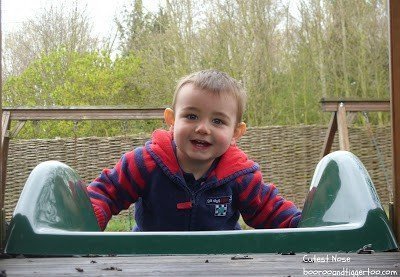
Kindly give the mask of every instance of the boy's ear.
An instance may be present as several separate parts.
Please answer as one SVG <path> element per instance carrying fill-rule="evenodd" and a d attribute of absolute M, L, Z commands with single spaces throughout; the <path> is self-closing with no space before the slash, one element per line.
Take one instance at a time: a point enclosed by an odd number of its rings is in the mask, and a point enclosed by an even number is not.
<path fill-rule="evenodd" d="M 164 112 L 164 119 L 168 127 L 169 126 L 171 128 L 173 127 L 175 119 L 174 121 L 174 111 L 172 109 L 168 108 L 166 108 Z"/>
<path fill-rule="evenodd" d="M 245 134 L 246 130 L 246 124 L 244 122 L 240 122 L 242 123 L 237 124 L 236 128 L 235 128 L 233 137 L 232 138 L 231 145 L 233 145 Z"/>

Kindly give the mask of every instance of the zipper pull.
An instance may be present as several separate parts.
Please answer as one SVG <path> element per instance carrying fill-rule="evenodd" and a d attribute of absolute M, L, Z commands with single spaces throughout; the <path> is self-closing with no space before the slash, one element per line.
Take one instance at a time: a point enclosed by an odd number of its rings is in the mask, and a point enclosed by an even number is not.
<path fill-rule="evenodd" d="M 177 205 L 176 205 L 178 210 L 182 210 L 191 209 L 193 205 L 192 206 L 192 201 L 190 201 L 186 202 L 177 203 Z"/>

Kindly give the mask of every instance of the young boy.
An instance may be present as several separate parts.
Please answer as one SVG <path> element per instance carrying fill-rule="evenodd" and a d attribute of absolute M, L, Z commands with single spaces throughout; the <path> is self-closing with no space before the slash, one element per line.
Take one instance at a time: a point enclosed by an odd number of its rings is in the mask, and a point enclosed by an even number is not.
<path fill-rule="evenodd" d="M 237 147 L 236 143 L 245 132 L 247 126 L 241 121 L 245 103 L 246 94 L 236 80 L 224 73 L 214 70 L 206 70 L 189 75 L 180 81 L 175 91 L 172 109 L 166 109 L 164 115 L 165 121 L 171 130 L 156 130 L 145 145 L 123 155 L 113 169 L 104 169 L 99 177 L 88 186 L 88 192 L 100 227 L 103 231 L 111 217 L 135 202 L 135 216 L 136 224 L 135 231 L 187 231 L 240 229 L 238 222 L 239 212 L 248 225 L 255 228 L 275 228 L 296 227 L 302 214 L 292 202 L 287 201 L 277 194 L 277 190 L 273 184 L 264 184 L 258 164 L 247 158 L 246 154 Z"/>

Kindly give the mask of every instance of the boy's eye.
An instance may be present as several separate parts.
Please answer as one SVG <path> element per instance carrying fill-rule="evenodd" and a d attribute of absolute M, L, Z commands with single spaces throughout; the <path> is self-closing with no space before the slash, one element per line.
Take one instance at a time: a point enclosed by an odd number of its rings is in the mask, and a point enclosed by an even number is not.
<path fill-rule="evenodd" d="M 219 125 L 224 123 L 222 120 L 218 119 L 214 119 L 211 121 L 215 124 Z"/>
<path fill-rule="evenodd" d="M 193 114 L 190 114 L 186 115 L 186 118 L 190 120 L 194 120 L 197 119 L 197 116 Z"/>

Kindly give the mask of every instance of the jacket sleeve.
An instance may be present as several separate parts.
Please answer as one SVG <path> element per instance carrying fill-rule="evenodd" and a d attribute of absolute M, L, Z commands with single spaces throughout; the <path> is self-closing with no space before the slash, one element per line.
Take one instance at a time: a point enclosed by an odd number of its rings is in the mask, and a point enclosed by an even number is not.
<path fill-rule="evenodd" d="M 301 218 L 301 213 L 292 202 L 286 200 L 278 194 L 277 188 L 272 184 L 264 184 L 261 173 L 258 169 L 257 171 L 243 176 L 238 179 L 239 191 L 239 209 L 245 222 L 251 227 L 259 229 L 282 228 L 289 228 L 296 227 Z"/>
<path fill-rule="evenodd" d="M 123 155 L 116 165 L 111 169 L 104 169 L 99 176 L 91 183 L 87 187 L 88 194 L 94 210 L 100 229 L 104 230 L 112 215 L 118 214 L 122 209 L 126 209 L 142 195 L 146 185 L 146 180 L 148 179 L 150 172 L 154 169 L 155 165 L 153 160 L 144 148 L 140 147 Z"/>

